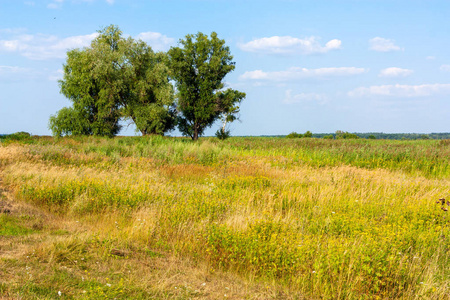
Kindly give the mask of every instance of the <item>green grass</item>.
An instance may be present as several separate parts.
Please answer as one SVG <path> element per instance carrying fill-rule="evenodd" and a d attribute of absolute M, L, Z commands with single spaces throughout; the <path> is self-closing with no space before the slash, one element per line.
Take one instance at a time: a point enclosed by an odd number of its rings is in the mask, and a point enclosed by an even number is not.
<path fill-rule="evenodd" d="M 18 218 L 10 216 L 6 214 L 0 214 L 0 236 L 19 236 L 31 234 L 32 233 L 37 231 L 35 229 L 29 228 L 23 226 L 23 222 Z"/>
<path fill-rule="evenodd" d="M 70 263 L 92 252 L 109 261 L 108 250 L 117 247 L 130 254 L 137 249 L 149 259 L 160 259 L 160 252 L 187 258 L 208 265 L 211 270 L 231 272 L 249 280 L 266 284 L 276 281 L 279 285 L 276 289 L 295 299 L 296 294 L 309 298 L 338 299 L 444 299 L 450 292 L 449 270 L 450 228 L 449 216 L 435 200 L 450 196 L 449 141 L 422 140 L 412 141 L 293 139 L 270 138 L 232 138 L 222 142 L 208 137 L 195 143 L 186 139 L 155 137 L 130 137 L 110 139 L 84 138 L 37 139 L 31 144 L 13 144 L 0 148 L 4 180 L 14 191 L 15 196 L 70 220 L 78 220 L 95 228 L 87 241 L 70 239 L 66 242 L 54 242 L 40 257 L 45 261 L 68 265 L 79 273 L 92 265 Z M 105 289 L 94 280 L 89 292 L 77 276 L 71 295 L 83 288 L 90 297 L 176 297 L 165 288 L 156 290 L 143 288 L 138 279 L 123 285 L 123 290 Z M 186 294 L 176 294 L 179 298 L 197 296 L 188 288 Z M 54 282 L 71 281 L 62 279 L 61 273 Z M 44 295 L 54 295 L 44 289 Z M 118 276 L 114 283 L 120 287 Z M 101 278 L 112 277 L 104 273 Z"/>

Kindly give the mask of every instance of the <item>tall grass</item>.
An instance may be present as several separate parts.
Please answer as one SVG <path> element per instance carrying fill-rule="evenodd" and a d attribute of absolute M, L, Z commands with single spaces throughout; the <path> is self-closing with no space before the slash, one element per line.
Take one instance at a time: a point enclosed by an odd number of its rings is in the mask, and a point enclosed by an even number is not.
<path fill-rule="evenodd" d="M 270 138 L 232 138 L 223 142 L 206 138 L 196 144 L 187 140 L 158 137 L 108 139 L 90 138 L 40 140 L 28 145 L 11 144 L 0 148 L 4 180 L 14 189 L 17 196 L 68 217 L 96 216 L 98 221 L 108 214 L 123 215 L 119 225 L 111 233 L 121 239 L 143 244 L 154 249 L 162 249 L 209 263 L 211 268 L 230 270 L 244 276 L 254 276 L 263 280 L 277 280 L 294 293 L 300 293 L 309 298 L 341 299 L 444 298 L 450 293 L 449 251 L 450 247 L 450 226 L 448 214 L 435 200 L 450 196 L 449 148 L 445 141 L 335 141 L 311 139 L 293 140 Z"/>

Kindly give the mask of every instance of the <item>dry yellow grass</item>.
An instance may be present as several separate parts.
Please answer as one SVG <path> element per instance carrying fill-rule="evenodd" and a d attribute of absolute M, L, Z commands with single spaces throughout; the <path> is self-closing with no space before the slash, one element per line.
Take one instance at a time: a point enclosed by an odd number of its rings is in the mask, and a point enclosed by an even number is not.
<path fill-rule="evenodd" d="M 362 168 L 345 164 L 318 167 L 304 163 L 295 163 L 296 150 L 267 150 L 238 150 L 208 142 L 184 145 L 175 143 L 161 146 L 154 151 L 167 150 L 168 159 L 163 156 L 117 155 L 111 142 L 100 140 L 98 144 L 107 154 L 92 151 L 95 139 L 86 144 L 66 140 L 56 144 L 0 147 L 1 175 L 17 201 L 25 201 L 46 215 L 42 227 L 27 235 L 10 237 L 19 253 L 16 258 L 5 256 L 1 263 L 9 279 L 0 289 L 12 296 L 28 295 L 33 297 L 57 295 L 56 286 L 68 297 L 167 298 L 197 298 L 216 299 L 225 298 L 244 299 L 321 299 L 447 299 L 450 293 L 448 259 L 450 245 L 448 217 L 435 201 L 450 194 L 450 179 L 444 176 L 437 177 L 387 168 Z M 33 271 L 27 270 L 28 264 L 20 261 L 25 256 L 32 257 Z M 23 267 L 34 276 L 33 280 L 19 275 Z M 46 275 L 38 280 L 38 272 Z"/>

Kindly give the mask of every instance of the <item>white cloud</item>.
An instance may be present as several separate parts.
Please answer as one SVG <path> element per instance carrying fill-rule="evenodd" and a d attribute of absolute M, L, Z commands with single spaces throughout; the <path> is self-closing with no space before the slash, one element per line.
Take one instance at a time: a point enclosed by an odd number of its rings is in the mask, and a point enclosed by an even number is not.
<path fill-rule="evenodd" d="M 407 98 L 418 97 L 427 97 L 437 95 L 446 94 L 450 94 L 450 84 L 434 84 L 412 85 L 403 85 L 398 84 L 394 85 L 387 85 L 364 87 L 360 87 L 353 90 L 348 93 L 349 96 L 354 97 L 366 97 L 370 96 L 389 97 L 403 97 Z"/>
<path fill-rule="evenodd" d="M 68 49 L 79 48 L 88 46 L 93 39 L 98 36 L 98 33 L 92 33 L 92 34 L 68 37 L 62 39 L 52 35 L 37 34 L 33 35 L 24 34 L 15 36 L 13 39 L 7 40 L 0 40 L 0 52 L 15 52 L 30 59 L 37 60 L 42 60 L 56 58 L 64 58 Z"/>
<path fill-rule="evenodd" d="M 289 36 L 273 36 L 253 40 L 244 44 L 238 44 L 238 46 L 242 51 L 272 54 L 291 54 L 295 53 L 308 54 L 325 53 L 332 50 L 340 49 L 342 43 L 340 40 L 336 39 L 331 40 L 324 45 L 326 46 L 321 46 L 317 38 L 315 37 L 310 37 L 302 39 Z"/>
<path fill-rule="evenodd" d="M 354 75 L 361 74 L 367 71 L 366 69 L 362 68 L 350 67 L 328 68 L 309 69 L 305 68 L 293 67 L 285 71 L 264 72 L 263 70 L 248 71 L 241 75 L 240 78 L 242 80 L 255 80 L 278 81 L 285 81 L 301 79 L 308 78 L 321 78 L 334 77 L 349 76 Z"/>
<path fill-rule="evenodd" d="M 26 31 L 26 28 L 1 28 L 0 31 L 0 33 L 9 34 L 18 34 L 22 33 Z"/>
<path fill-rule="evenodd" d="M 388 77 L 392 78 L 397 77 L 406 77 L 412 74 L 414 71 L 409 69 L 405 69 L 394 67 L 389 67 L 391 68 L 387 68 L 380 71 L 379 76 L 380 77 Z"/>
<path fill-rule="evenodd" d="M 446 64 L 442 65 L 441 64 L 440 70 L 446 72 L 450 72 L 450 65 L 444 65 Z"/>
<path fill-rule="evenodd" d="M 7 34 L 12 34 L 11 39 L 4 39 L 0 40 L 0 52 L 18 53 L 18 54 L 33 60 L 60 59 L 65 57 L 68 50 L 76 48 L 80 48 L 89 46 L 92 40 L 98 36 L 98 33 L 94 33 L 86 35 L 73 36 L 62 38 L 53 35 L 39 34 L 24 34 L 23 30 L 7 29 L 3 29 L 0 32 L 4 32 Z M 175 43 L 175 39 L 166 36 L 156 32 L 144 32 L 137 35 L 135 39 L 141 39 L 149 44 L 154 50 L 158 51 L 167 50 Z"/>
<path fill-rule="evenodd" d="M 427 55 L 426 60 L 434 60 L 437 58 L 434 56 L 428 56 Z"/>
<path fill-rule="evenodd" d="M 0 51 L 14 51 L 18 50 L 19 46 L 19 41 L 17 40 L 0 40 Z"/>
<path fill-rule="evenodd" d="M 157 32 L 142 32 L 136 36 L 136 39 L 140 39 L 144 41 L 150 45 L 153 49 L 153 50 L 160 51 L 168 50 L 175 42 L 175 39 L 167 37 L 167 36 Z"/>
<path fill-rule="evenodd" d="M 38 76 L 37 72 L 31 69 L 15 66 L 0 66 L 0 80 L 5 81 L 12 81 L 29 79 L 38 77 Z"/>
<path fill-rule="evenodd" d="M 374 51 L 383 52 L 398 51 L 403 50 L 403 49 L 396 45 L 395 46 L 394 40 L 387 39 L 379 37 L 376 37 L 369 40 L 369 49 Z"/>
<path fill-rule="evenodd" d="M 288 89 L 290 90 L 286 90 L 285 95 L 283 102 L 287 104 L 304 103 L 316 102 L 321 105 L 325 105 L 328 101 L 328 97 L 327 96 L 323 94 L 313 93 L 303 93 L 292 95 L 292 90 Z"/>
<path fill-rule="evenodd" d="M 63 78 L 63 74 L 64 74 L 62 69 L 55 70 L 51 70 L 45 69 L 40 70 L 15 66 L 0 66 L 0 81 L 13 81 L 36 80 L 45 80 L 56 81 Z"/>
<path fill-rule="evenodd" d="M 3 75 L 8 75 L 13 73 L 18 74 L 16 73 L 21 73 L 28 72 L 29 69 L 15 66 L 0 66 L 0 74 Z"/>
<path fill-rule="evenodd" d="M 65 0 L 52 0 L 52 2 L 48 4 L 47 3 L 47 8 L 52 9 L 58 9 L 62 8 L 63 4 Z M 93 2 L 96 0 L 72 0 L 71 2 L 73 3 L 86 2 Z M 115 0 L 106 0 L 104 1 L 110 5 L 114 4 Z M 29 3 L 25 2 L 25 4 L 30 5 Z M 34 2 L 29 2 L 32 3 L 33 3 L 34 6 Z"/>
<path fill-rule="evenodd" d="M 64 0 L 53 0 L 53 2 L 49 3 L 47 6 L 47 8 L 52 9 L 58 9 L 62 7 Z"/>

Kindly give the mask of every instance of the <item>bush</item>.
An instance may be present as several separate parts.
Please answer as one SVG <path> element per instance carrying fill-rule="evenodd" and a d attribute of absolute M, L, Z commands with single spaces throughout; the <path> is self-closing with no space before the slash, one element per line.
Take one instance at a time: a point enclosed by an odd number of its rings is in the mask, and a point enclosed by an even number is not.
<path fill-rule="evenodd" d="M 347 132 L 344 132 L 339 130 L 337 131 L 336 132 L 336 139 L 358 139 L 359 137 L 355 134 Z"/>
<path fill-rule="evenodd" d="M 230 137 L 230 130 L 226 130 L 222 128 L 218 130 L 217 130 L 215 134 L 217 138 L 221 139 L 219 140 L 224 140 Z"/>
<path fill-rule="evenodd" d="M 292 132 L 285 137 L 287 138 L 302 138 L 303 136 L 304 135 L 294 132 Z"/>
<path fill-rule="evenodd" d="M 310 131 L 306 131 L 303 135 L 303 137 L 307 138 L 311 138 L 312 136 L 312 132 Z"/>
<path fill-rule="evenodd" d="M 324 138 L 322 139 L 334 139 L 333 135 L 326 135 L 322 137 Z"/>
<path fill-rule="evenodd" d="M 6 139 L 15 140 L 26 140 L 31 138 L 31 134 L 27 132 L 21 131 L 22 132 L 17 132 L 6 136 Z"/>

